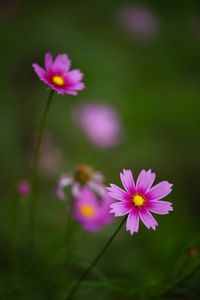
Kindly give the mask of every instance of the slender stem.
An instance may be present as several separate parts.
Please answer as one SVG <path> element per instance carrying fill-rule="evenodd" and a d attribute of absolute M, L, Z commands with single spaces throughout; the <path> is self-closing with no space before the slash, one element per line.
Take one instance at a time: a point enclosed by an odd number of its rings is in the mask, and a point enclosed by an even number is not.
<path fill-rule="evenodd" d="M 40 126 L 39 133 L 37 141 L 35 153 L 34 157 L 33 172 L 33 178 L 36 182 L 37 176 L 38 166 L 39 160 L 39 156 L 40 148 L 42 141 L 44 133 L 46 122 L 47 117 L 50 106 L 54 92 L 52 89 L 48 97 L 46 104 L 41 120 Z"/>
<path fill-rule="evenodd" d="M 13 214 L 12 218 L 13 222 L 13 242 L 16 243 L 17 243 L 17 237 L 19 222 L 20 205 L 20 198 L 17 194 L 15 197 L 15 201 L 13 207 Z"/>
<path fill-rule="evenodd" d="M 74 295 L 85 278 L 91 271 L 95 266 L 101 258 L 115 237 L 118 233 L 121 228 L 125 222 L 126 220 L 126 216 L 117 228 L 111 237 L 105 245 L 94 261 L 91 264 L 80 277 L 71 290 L 65 299 L 66 300 L 72 300 Z"/>
<path fill-rule="evenodd" d="M 40 149 L 42 142 L 44 134 L 47 116 L 48 114 L 54 92 L 52 89 L 47 99 L 46 105 L 44 111 L 42 115 L 40 124 L 39 133 L 37 140 L 34 157 L 33 167 L 32 182 L 32 199 L 30 209 L 30 246 L 32 250 L 34 245 L 35 225 L 36 210 L 37 204 L 38 184 L 38 169 L 40 154 Z"/>

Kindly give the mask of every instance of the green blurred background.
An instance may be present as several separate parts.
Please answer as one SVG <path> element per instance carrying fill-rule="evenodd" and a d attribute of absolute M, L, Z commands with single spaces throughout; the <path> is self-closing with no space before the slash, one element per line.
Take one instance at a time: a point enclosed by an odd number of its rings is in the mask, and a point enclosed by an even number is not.
<path fill-rule="evenodd" d="M 165 294 L 163 299 L 200 299 L 197 274 L 184 283 L 184 289 L 178 286 L 176 292 L 164 293 L 199 263 L 199 187 L 200 147 L 199 132 L 200 92 L 200 18 L 198 1 L 181 1 L 165 2 L 149 0 L 140 2 L 119 0 L 79 1 L 35 1 L 5 0 L 0 2 L 1 71 L 0 130 L 1 197 L 0 220 L 0 299 L 63 299 L 72 283 L 94 257 L 116 227 L 118 220 L 97 234 L 86 233 L 78 225 L 72 230 L 71 225 L 66 228 L 66 220 L 68 216 L 65 205 L 57 200 L 52 192 L 57 179 L 61 172 L 69 170 L 81 163 L 88 163 L 105 175 L 107 184 L 111 182 L 119 183 L 119 172 L 124 168 L 130 168 L 137 173 L 143 168 L 156 170 L 158 180 L 168 180 L 174 184 L 173 193 L 167 198 L 174 203 L 174 211 L 169 216 L 157 217 L 159 224 L 157 231 L 148 231 L 141 226 L 139 233 L 132 237 L 123 228 L 96 269 L 96 274 L 91 275 L 77 295 L 77 299 L 93 298 L 100 299 L 156 299 L 156 295 Z M 31 66 L 34 61 L 43 64 L 44 53 L 48 51 L 55 54 L 67 52 L 72 61 L 72 68 L 80 68 L 85 74 L 84 81 L 87 88 L 76 97 L 56 95 L 48 117 L 47 130 L 60 152 L 62 157 L 55 172 L 50 176 L 41 175 L 39 203 L 37 221 L 37 243 L 35 257 L 30 259 L 27 253 L 28 230 L 27 225 L 29 199 L 16 199 L 15 186 L 20 179 L 31 177 L 30 151 L 33 137 L 37 132 L 40 118 L 47 95 L 47 89 L 37 78 Z M 119 112 L 122 124 L 123 136 L 121 144 L 111 149 L 100 149 L 93 147 L 74 123 L 73 114 L 74 106 L 89 101 L 100 101 L 113 107 Z M 156 17 L 159 25 L 156 37 L 145 43 L 126 30 L 119 16 L 122 9 L 126 7 L 141 6 L 151 10 Z M 20 202 L 19 217 L 16 221 L 16 201 Z M 61 247 L 67 236 L 70 246 Z M 18 228 L 16 233 L 14 228 L 17 221 Z"/>

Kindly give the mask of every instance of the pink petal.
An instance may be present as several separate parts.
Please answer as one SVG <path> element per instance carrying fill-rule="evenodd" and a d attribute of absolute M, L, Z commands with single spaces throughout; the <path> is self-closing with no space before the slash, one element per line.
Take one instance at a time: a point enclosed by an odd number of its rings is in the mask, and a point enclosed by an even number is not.
<path fill-rule="evenodd" d="M 74 70 L 73 70 L 68 73 L 68 77 L 69 79 L 72 83 L 76 83 L 80 82 L 83 78 L 83 73 L 80 72 L 80 70 L 76 69 Z"/>
<path fill-rule="evenodd" d="M 55 190 L 55 194 L 60 200 L 64 200 L 66 199 L 65 190 L 64 188 L 67 186 L 71 185 L 73 182 L 73 178 L 68 174 L 64 175 L 59 179 L 59 180 L 56 186 Z"/>
<path fill-rule="evenodd" d="M 82 221 L 81 223 L 83 227 L 86 231 L 92 232 L 96 232 L 100 230 L 102 226 L 102 225 L 97 222 L 98 223 L 94 222 L 84 222 Z"/>
<path fill-rule="evenodd" d="M 66 87 L 61 87 L 54 85 L 49 82 L 48 81 L 48 85 L 59 94 L 62 95 L 67 94 L 75 96 L 79 93 L 78 92 L 73 90 L 70 90 Z"/>
<path fill-rule="evenodd" d="M 116 217 L 123 216 L 127 214 L 132 210 L 133 206 L 131 203 L 132 202 L 127 201 L 125 202 L 118 202 L 111 204 L 110 209 L 111 207 L 110 213 L 114 213 Z"/>
<path fill-rule="evenodd" d="M 71 62 L 67 55 L 65 54 L 61 54 L 57 56 L 54 62 L 53 66 L 55 71 L 63 71 L 67 72 L 69 70 L 71 63 Z"/>
<path fill-rule="evenodd" d="M 104 176 L 99 172 L 95 172 L 94 176 L 93 174 L 93 179 L 94 181 L 102 184 L 104 180 Z"/>
<path fill-rule="evenodd" d="M 102 183 L 94 181 L 95 180 L 90 180 L 92 181 L 88 182 L 88 187 L 90 188 L 98 194 L 102 196 L 103 197 L 104 197 L 106 193 L 106 189 L 104 185 Z"/>
<path fill-rule="evenodd" d="M 150 200 L 158 200 L 163 198 L 169 194 L 172 190 L 172 186 L 174 186 L 167 181 L 163 181 L 156 185 L 147 192 L 145 196 Z"/>
<path fill-rule="evenodd" d="M 46 79 L 46 71 L 37 64 L 35 63 L 33 64 L 32 65 L 32 66 L 34 70 L 40 79 L 41 80 L 46 83 L 48 83 Z"/>
<path fill-rule="evenodd" d="M 151 187 L 155 179 L 155 173 L 152 173 L 151 170 L 145 171 L 147 170 L 142 170 L 139 175 L 137 180 L 136 187 L 137 192 L 143 193 L 147 192 L 150 187 Z"/>
<path fill-rule="evenodd" d="M 129 213 L 126 224 L 126 230 L 131 232 L 129 233 L 132 235 L 135 233 L 133 232 L 138 232 L 139 228 L 139 218 L 138 211 L 134 209 L 131 209 L 133 210 Z"/>
<path fill-rule="evenodd" d="M 46 53 L 45 56 L 45 69 L 48 71 L 52 68 L 53 64 L 53 58 L 51 54 L 50 53 Z"/>
<path fill-rule="evenodd" d="M 76 91 L 83 90 L 85 88 L 85 84 L 81 82 L 79 83 L 78 83 L 74 85 L 73 86 L 73 90 L 78 90 Z"/>
<path fill-rule="evenodd" d="M 155 201 L 153 202 L 149 202 L 148 204 L 148 208 L 147 206 L 148 210 L 149 210 L 154 213 L 162 215 L 167 214 L 171 211 L 173 211 L 172 203 L 165 201 Z"/>
<path fill-rule="evenodd" d="M 49 82 L 47 82 L 50 87 L 58 93 L 58 94 L 63 95 L 67 93 L 65 88 L 54 85 Z"/>
<path fill-rule="evenodd" d="M 132 195 L 135 193 L 135 184 L 132 173 L 130 170 L 125 170 L 124 168 L 123 173 L 120 173 L 120 175 L 121 181 L 124 187 L 129 194 Z"/>
<path fill-rule="evenodd" d="M 77 95 L 77 91 L 83 90 L 85 88 L 85 84 L 80 82 L 81 83 L 75 83 L 74 85 L 70 86 L 66 85 L 66 88 L 65 89 L 67 94 L 76 95 Z"/>
<path fill-rule="evenodd" d="M 75 205 L 89 204 L 93 206 L 93 207 L 97 207 L 99 210 L 99 206 L 98 199 L 95 193 L 87 187 L 81 187 L 81 185 L 80 184 L 76 184 L 77 191 L 74 190 L 74 191 L 76 194 Z"/>
<path fill-rule="evenodd" d="M 154 230 L 157 228 L 155 227 L 159 224 L 157 222 L 148 210 L 144 208 L 140 208 L 139 211 L 139 215 L 143 223 L 148 229 L 152 228 Z"/>
<path fill-rule="evenodd" d="M 123 201 L 126 200 L 130 200 L 130 195 L 128 194 L 123 190 L 116 185 L 115 184 L 111 184 L 110 187 L 107 188 L 108 192 L 108 195 L 117 200 Z"/>
<path fill-rule="evenodd" d="M 79 93 L 78 92 L 74 90 L 70 90 L 66 89 L 63 93 L 69 94 L 70 95 L 75 96 Z"/>

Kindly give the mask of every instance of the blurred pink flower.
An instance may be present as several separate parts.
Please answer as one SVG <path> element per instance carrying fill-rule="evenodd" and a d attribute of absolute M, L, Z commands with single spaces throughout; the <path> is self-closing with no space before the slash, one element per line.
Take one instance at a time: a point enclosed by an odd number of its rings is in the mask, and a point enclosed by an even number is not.
<path fill-rule="evenodd" d="M 52 55 L 49 53 L 45 53 L 45 69 L 41 68 L 38 64 L 34 63 L 33 66 L 34 70 L 40 79 L 58 93 L 64 95 L 64 94 L 77 95 L 79 91 L 84 89 L 85 85 L 81 81 L 84 75 L 78 69 L 69 71 L 71 62 L 66 54 L 61 54 L 56 57 L 54 61 Z"/>
<path fill-rule="evenodd" d="M 58 173 L 60 169 L 63 164 L 64 156 L 63 158 L 63 153 L 56 143 L 53 136 L 50 132 L 46 132 L 48 133 L 45 133 L 43 141 L 41 145 L 40 152 L 39 168 L 39 172 L 44 176 L 49 178 L 53 176 Z M 36 141 L 36 136 L 34 136 L 33 139 L 31 151 L 30 157 L 31 155 L 31 163 L 33 160 L 33 158 Z"/>
<path fill-rule="evenodd" d="M 61 200 L 65 200 L 66 199 L 65 188 L 67 186 L 72 186 L 72 195 L 75 197 L 79 197 L 83 187 L 86 187 L 99 195 L 104 195 L 105 193 L 105 187 L 103 183 L 104 178 L 102 174 L 98 172 L 95 172 L 90 166 L 83 164 L 77 167 L 75 171 L 70 173 L 64 174 L 61 176 L 57 183 L 55 191 L 56 196 Z"/>
<path fill-rule="evenodd" d="M 64 159 L 63 154 L 61 150 L 55 142 L 52 135 L 50 133 L 46 133 L 43 142 L 41 146 L 40 155 L 40 160 L 39 164 L 40 172 L 44 175 L 48 177 L 57 174 L 62 164 Z"/>
<path fill-rule="evenodd" d="M 129 170 L 123 170 L 123 173 L 120 173 L 121 181 L 124 187 L 125 191 L 120 188 L 112 183 L 108 189 L 108 194 L 113 198 L 119 201 L 112 204 L 110 212 L 115 214 L 116 217 L 123 216 L 128 214 L 126 225 L 127 231 L 130 231 L 131 235 L 135 232 L 138 232 L 140 219 L 147 228 L 155 230 L 158 224 L 150 212 L 162 215 L 167 214 L 173 209 L 170 202 L 160 200 L 168 195 L 172 190 L 172 185 L 167 181 L 163 181 L 153 187 L 152 186 L 155 179 L 155 173 L 152 173 L 151 170 L 146 171 L 142 170 L 139 175 L 136 184 L 131 171 Z"/>
<path fill-rule="evenodd" d="M 22 197 L 26 197 L 30 195 L 31 193 L 31 185 L 29 181 L 27 180 L 23 180 L 19 181 L 16 188 L 17 192 L 18 195 Z"/>
<path fill-rule="evenodd" d="M 134 6 L 130 7 L 126 7 L 122 9 L 119 15 L 119 19 L 122 26 L 136 38 L 144 42 L 147 42 L 153 39 L 157 36 L 159 29 L 159 24 L 157 19 L 151 10 L 148 9 L 144 7 Z"/>
<path fill-rule="evenodd" d="M 105 192 L 103 196 L 101 197 L 97 197 L 97 195 L 90 189 L 86 187 L 84 187 L 79 195 L 75 200 L 74 202 L 73 215 L 76 220 L 80 223 L 85 230 L 94 232 L 99 230 L 105 225 L 111 223 L 113 218 L 109 211 L 110 206 L 113 201 Z"/>
<path fill-rule="evenodd" d="M 76 122 L 84 132 L 86 135 L 95 146 L 103 148 L 112 147 L 116 145 L 120 142 L 121 138 L 121 126 L 118 113 L 114 109 L 107 105 L 101 104 L 88 103 L 81 106 L 76 110 L 75 117 Z"/>

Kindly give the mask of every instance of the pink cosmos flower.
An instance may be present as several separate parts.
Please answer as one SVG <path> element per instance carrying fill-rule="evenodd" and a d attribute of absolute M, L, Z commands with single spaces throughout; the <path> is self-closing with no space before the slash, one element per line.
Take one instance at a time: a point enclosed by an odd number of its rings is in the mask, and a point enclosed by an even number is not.
<path fill-rule="evenodd" d="M 143 7 L 135 6 L 126 7 L 125 8 L 121 10 L 120 15 L 119 15 L 122 26 L 137 39 L 143 42 L 148 42 L 152 40 L 156 37 L 159 30 L 159 24 L 157 19 L 152 11 L 147 8 Z"/>
<path fill-rule="evenodd" d="M 75 197 L 79 197 L 79 196 L 82 192 L 82 188 L 85 187 L 93 191 L 99 195 L 104 195 L 105 193 L 105 187 L 103 183 L 104 178 L 102 174 L 99 172 L 94 171 L 90 166 L 83 164 L 77 167 L 74 172 L 69 173 L 67 174 L 63 174 L 58 181 L 57 185 L 56 186 L 55 193 L 56 195 L 59 199 L 64 201 L 66 199 L 65 188 L 68 186 L 72 186 L 72 195 Z"/>
<path fill-rule="evenodd" d="M 158 224 L 152 215 L 151 212 L 162 215 L 167 214 L 173 209 L 170 202 L 160 200 L 169 194 L 172 190 L 172 185 L 167 181 L 163 181 L 159 183 L 152 187 L 152 185 L 155 179 L 155 173 L 152 173 L 151 170 L 142 170 L 139 175 L 137 181 L 135 183 L 131 170 L 123 170 L 123 173 L 120 173 L 121 181 L 123 185 L 125 190 L 123 190 L 114 184 L 112 184 L 107 188 L 109 192 L 108 193 L 111 197 L 119 201 L 112 204 L 111 207 L 110 213 L 114 213 L 116 217 L 128 215 L 126 226 L 127 231 L 130 231 L 131 235 L 135 232 L 138 232 L 140 219 L 147 228 L 155 230 Z"/>
<path fill-rule="evenodd" d="M 120 143 L 121 137 L 121 126 L 118 113 L 111 107 L 107 105 L 99 103 L 99 104 L 88 103 L 78 107 L 75 113 L 75 120 L 93 144 L 98 147 L 105 148 L 112 147 Z"/>
<path fill-rule="evenodd" d="M 31 193 L 31 185 L 29 181 L 27 180 L 21 180 L 17 185 L 17 194 L 22 197 L 26 197 L 30 195 Z"/>
<path fill-rule="evenodd" d="M 79 91 L 84 89 L 85 85 L 81 81 L 84 75 L 77 69 L 69 71 L 71 62 L 66 54 L 60 54 L 56 57 L 54 61 L 52 56 L 50 53 L 46 53 L 45 56 L 45 69 L 44 69 L 35 63 L 32 65 L 35 71 L 38 76 L 43 82 L 49 86 L 59 94 L 65 95 L 63 94 L 77 95 Z"/>
<path fill-rule="evenodd" d="M 90 231 L 97 231 L 101 229 L 104 225 L 111 223 L 111 222 L 113 218 L 111 214 L 109 212 L 110 206 L 113 201 L 107 194 L 105 189 L 104 195 L 102 197 L 98 197 L 97 194 L 90 189 L 86 187 L 84 187 L 79 195 L 75 200 L 74 202 L 73 215 L 76 220 L 80 223 L 85 230 Z"/>

